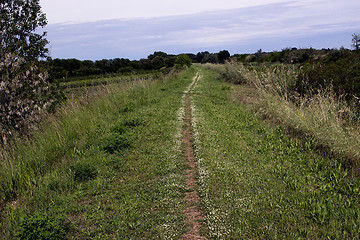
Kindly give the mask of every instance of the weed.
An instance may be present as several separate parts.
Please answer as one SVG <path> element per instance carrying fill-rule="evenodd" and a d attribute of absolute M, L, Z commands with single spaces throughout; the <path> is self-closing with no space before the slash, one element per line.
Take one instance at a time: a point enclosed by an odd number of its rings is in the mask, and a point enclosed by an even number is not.
<path fill-rule="evenodd" d="M 132 112 L 134 110 L 135 106 L 136 105 L 132 102 L 130 102 L 126 104 L 119 109 L 119 112 L 124 113 Z"/>
<path fill-rule="evenodd" d="M 131 147 L 132 145 L 132 143 L 128 136 L 119 134 L 120 133 L 111 133 L 102 138 L 101 145 L 102 149 L 106 152 L 112 154 L 116 152 L 120 152 Z"/>
<path fill-rule="evenodd" d="M 78 182 L 84 182 L 90 180 L 95 179 L 97 175 L 97 171 L 95 167 L 92 165 L 88 163 L 79 162 L 71 166 L 70 167 L 70 168 L 74 174 L 74 180 Z"/>
<path fill-rule="evenodd" d="M 35 214 L 25 216 L 22 220 L 19 229 L 17 236 L 19 239 L 30 240 L 36 239 L 43 240 L 52 239 L 56 240 L 60 240 L 64 239 L 69 229 L 69 226 L 67 221 L 64 217 L 60 216 L 55 216 L 49 215 L 45 213 L 39 212 L 33 213 Z"/>
<path fill-rule="evenodd" d="M 144 121 L 143 119 L 139 118 L 131 118 L 133 119 L 128 119 L 123 122 L 123 125 L 127 127 L 134 127 L 143 126 L 145 122 Z"/>

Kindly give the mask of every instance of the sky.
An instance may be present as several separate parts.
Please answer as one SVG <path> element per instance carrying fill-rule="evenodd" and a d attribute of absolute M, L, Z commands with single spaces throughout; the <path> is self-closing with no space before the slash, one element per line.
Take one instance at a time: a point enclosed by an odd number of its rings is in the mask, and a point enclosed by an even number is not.
<path fill-rule="evenodd" d="M 116 0 L 40 0 L 40 4 L 48 19 L 47 38 L 50 42 L 48 46 L 52 58 L 71 58 L 95 60 L 100 59 L 123 58 L 136 59 L 145 58 L 155 51 L 162 51 L 170 54 L 189 53 L 196 53 L 202 51 L 217 52 L 227 49 L 231 54 L 242 53 L 253 53 L 260 49 L 264 51 L 279 51 L 284 48 L 290 47 L 305 48 L 338 48 L 342 47 L 351 48 L 351 34 L 360 32 L 360 0 L 295 0 L 291 1 L 279 0 L 195 0 L 184 0 L 180 1 L 166 0 L 134 0 L 130 1 Z"/>

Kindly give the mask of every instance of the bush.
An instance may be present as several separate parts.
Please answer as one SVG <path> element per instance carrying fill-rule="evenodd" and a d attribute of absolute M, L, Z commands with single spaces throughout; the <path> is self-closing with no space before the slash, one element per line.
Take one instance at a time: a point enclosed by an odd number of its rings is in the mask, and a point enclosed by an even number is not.
<path fill-rule="evenodd" d="M 131 142 L 128 137 L 128 136 L 123 135 L 116 132 L 115 132 L 105 136 L 102 140 L 102 149 L 108 153 L 112 154 L 116 152 L 118 152 L 131 147 Z"/>
<path fill-rule="evenodd" d="M 331 87 L 338 96 L 345 95 L 345 99 L 349 102 L 360 98 L 360 53 L 355 52 L 347 54 L 340 58 L 336 61 L 332 61 L 327 63 L 318 63 L 311 66 L 307 66 L 304 70 L 299 76 L 296 84 L 296 88 L 298 92 L 302 94 L 313 93 L 317 93 L 319 89 L 323 89 Z"/>
<path fill-rule="evenodd" d="M 192 64 L 192 62 L 189 56 L 185 54 L 181 54 L 177 56 L 176 61 L 176 65 L 179 67 L 183 67 L 185 66 L 190 67 Z"/>
<path fill-rule="evenodd" d="M 84 182 L 90 180 L 95 179 L 97 175 L 97 172 L 95 167 L 87 163 L 83 163 L 79 162 L 74 165 L 73 164 L 70 168 L 74 173 L 74 180 L 78 182 Z"/>
<path fill-rule="evenodd" d="M 47 51 L 46 46 L 49 42 L 45 39 L 46 33 L 39 34 L 38 27 L 45 27 L 47 23 L 46 19 L 46 15 L 42 12 L 39 0 L 6 0 L 0 2 L 0 14 L 1 18 L 0 25 L 0 109 L 0 143 L 6 145 L 6 138 L 12 135 L 16 132 L 22 134 L 27 133 L 34 123 L 40 120 L 41 112 L 51 110 L 53 110 L 59 96 L 48 82 L 48 74 L 43 68 L 47 67 L 38 60 L 47 58 Z"/>
<path fill-rule="evenodd" d="M 0 63 L 0 73 L 1 77 L 0 84 L 0 134 L 2 133 L 3 137 L 9 135 L 13 135 L 12 132 L 15 131 L 23 134 L 33 127 L 33 124 L 40 120 L 40 114 L 45 111 L 53 110 L 54 106 L 60 99 L 61 95 L 57 94 L 47 81 L 48 76 L 46 72 L 42 70 L 34 63 L 27 63 L 23 58 L 19 58 L 14 55 L 7 54 L 4 61 Z"/>
<path fill-rule="evenodd" d="M 17 236 L 19 239 L 30 240 L 35 240 L 33 239 L 42 240 L 56 240 L 65 239 L 65 235 L 66 235 L 69 229 L 68 224 L 65 218 L 61 217 L 50 216 L 44 213 L 34 213 L 33 215 L 29 215 L 24 218 L 21 223 Z"/>

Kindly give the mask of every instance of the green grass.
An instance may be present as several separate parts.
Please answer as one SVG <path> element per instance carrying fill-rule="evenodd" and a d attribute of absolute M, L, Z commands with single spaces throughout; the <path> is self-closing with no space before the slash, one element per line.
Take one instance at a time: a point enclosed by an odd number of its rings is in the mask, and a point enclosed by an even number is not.
<path fill-rule="evenodd" d="M 188 167 L 181 151 L 184 110 L 183 103 L 184 93 L 191 83 L 197 71 L 201 72 L 199 82 L 191 94 L 192 98 L 194 146 L 199 168 L 198 176 L 201 205 L 205 217 L 201 234 L 211 239 L 358 239 L 360 231 L 359 182 L 349 178 L 340 158 L 328 158 L 318 155 L 313 138 L 306 138 L 304 145 L 286 135 L 284 128 L 270 126 L 251 110 L 241 104 L 232 96 L 234 85 L 222 81 L 215 72 L 198 67 L 192 67 L 178 75 L 156 81 L 144 81 L 100 87 L 86 97 L 70 101 L 57 116 L 52 116 L 33 134 L 33 138 L 7 151 L 2 150 L 0 172 L 0 234 L 4 239 L 27 238 L 33 234 L 61 239 L 65 235 L 67 239 L 180 239 L 187 230 L 185 211 L 186 173 Z"/>
<path fill-rule="evenodd" d="M 142 74 L 122 75 L 107 76 L 107 75 L 102 76 L 102 75 L 95 77 L 86 77 L 65 79 L 67 80 L 65 81 L 58 80 L 60 84 L 59 85 L 65 88 L 77 88 L 86 86 L 87 87 L 92 86 L 103 85 L 120 83 L 133 82 L 142 79 L 149 79 L 154 77 L 152 76 L 159 76 L 159 73 L 150 73 L 146 74 Z"/>
<path fill-rule="evenodd" d="M 208 70 L 202 69 L 200 80 L 194 94 L 194 98 L 196 134 L 195 146 L 198 160 L 200 164 L 199 177 L 202 202 L 202 207 L 205 213 L 205 221 L 204 232 L 208 232 L 208 238 L 233 239 L 357 239 L 360 233 L 359 184 L 348 177 L 345 169 L 341 163 L 341 159 L 327 159 L 318 155 L 310 138 L 306 143 L 307 150 L 285 134 L 284 128 L 278 127 L 271 127 L 262 121 L 259 117 L 237 102 L 230 94 L 232 85 L 217 79 L 217 74 Z"/>
<path fill-rule="evenodd" d="M 345 96 L 339 96 L 334 92 L 333 88 L 320 89 L 315 86 L 307 86 L 313 91 L 306 94 L 300 94 L 296 86 L 300 84 L 297 75 L 301 74 L 301 69 L 295 65 L 274 64 L 246 65 L 234 62 L 224 65 L 207 65 L 207 67 L 221 73 L 223 78 L 228 81 L 233 82 L 237 79 L 243 80 L 247 84 L 253 86 L 256 90 L 257 96 L 257 112 L 272 120 L 280 123 L 301 138 L 311 137 L 314 144 L 325 152 L 331 154 L 344 158 L 344 163 L 347 164 L 352 177 L 359 176 L 360 141 L 359 115 L 357 111 L 352 105 L 345 101 Z"/>
<path fill-rule="evenodd" d="M 112 85 L 88 103 L 65 106 L 61 114 L 50 118 L 39 131 L 35 133 L 32 140 L 13 149 L 13 154 L 3 159 L 1 167 L 1 197 L 2 206 L 0 227 L 2 236 L 6 239 L 11 239 L 17 234 L 26 234 L 23 227 L 30 226 L 35 228 L 51 219 L 65 219 L 66 225 L 57 232 L 67 229 L 67 239 L 138 239 L 179 238 L 186 230 L 183 197 L 186 190 L 184 172 L 187 167 L 179 146 L 178 134 L 181 128 L 177 115 L 182 104 L 181 99 L 183 92 L 191 82 L 196 70 L 192 68 L 179 75 L 154 82 L 138 82 L 125 85 Z M 50 229 L 51 225 L 42 229 Z"/>

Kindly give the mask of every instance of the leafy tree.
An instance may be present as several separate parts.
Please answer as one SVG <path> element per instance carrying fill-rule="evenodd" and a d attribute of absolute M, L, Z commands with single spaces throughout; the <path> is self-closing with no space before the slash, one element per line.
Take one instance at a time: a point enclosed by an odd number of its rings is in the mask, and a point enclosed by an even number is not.
<path fill-rule="evenodd" d="M 45 47 L 49 42 L 45 39 L 46 33 L 40 34 L 35 33 L 35 30 L 39 27 L 43 27 L 47 24 L 46 15 L 42 12 L 39 4 L 39 0 L 1 0 L 0 5 L 0 41 L 1 45 L 0 54 L 3 63 L 6 53 L 11 53 L 14 55 L 24 57 L 26 61 L 32 60 L 36 60 L 40 57 L 46 57 L 47 50 Z"/>
<path fill-rule="evenodd" d="M 224 51 L 220 51 L 218 54 L 218 59 L 219 63 L 225 63 L 225 61 L 230 59 L 230 53 L 226 50 L 222 50 Z"/>
<path fill-rule="evenodd" d="M 352 46 L 357 52 L 360 48 L 360 34 L 357 34 L 355 32 L 352 36 Z"/>
<path fill-rule="evenodd" d="M 148 58 L 149 60 L 153 60 L 156 56 L 157 57 L 167 58 L 168 54 L 164 52 L 159 51 L 157 52 L 155 51 L 154 53 L 149 55 Z"/>
<path fill-rule="evenodd" d="M 39 27 L 44 27 L 47 23 L 45 14 L 41 10 L 38 0 L 0 0 L 0 7 L 0 93 L 0 132 L 1 138 L 0 142 L 6 141 L 5 136 L 11 135 L 15 131 L 22 133 L 26 133 L 33 123 L 39 120 L 40 112 L 53 109 L 55 103 L 56 103 L 59 96 L 47 81 L 48 75 L 44 68 L 38 60 L 47 56 L 47 52 L 46 45 L 48 42 L 45 38 L 46 33 L 40 34 L 34 32 Z"/>
<path fill-rule="evenodd" d="M 192 64 L 192 62 L 189 56 L 185 54 L 181 54 L 177 56 L 176 61 L 177 66 L 181 67 L 185 66 L 190 67 Z"/>

